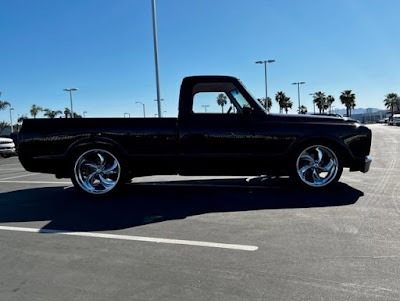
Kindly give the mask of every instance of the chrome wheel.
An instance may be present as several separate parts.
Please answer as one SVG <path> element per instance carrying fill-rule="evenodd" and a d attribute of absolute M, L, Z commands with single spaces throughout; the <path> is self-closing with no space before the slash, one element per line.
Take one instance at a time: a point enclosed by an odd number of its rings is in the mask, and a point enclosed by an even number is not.
<path fill-rule="evenodd" d="M 329 184 L 334 181 L 339 169 L 339 162 L 334 152 L 329 148 L 325 146 L 320 145 L 316 145 L 307 148 L 302 152 L 300 154 L 297 159 L 296 166 L 297 173 L 300 178 L 303 182 L 309 186 L 314 187 L 323 187 Z"/>
<path fill-rule="evenodd" d="M 121 167 L 118 160 L 111 152 L 101 149 L 92 149 L 82 154 L 76 161 L 74 168 L 74 176 L 77 183 L 85 192 L 92 194 L 105 194 L 111 191 L 118 183 L 121 176 Z"/>

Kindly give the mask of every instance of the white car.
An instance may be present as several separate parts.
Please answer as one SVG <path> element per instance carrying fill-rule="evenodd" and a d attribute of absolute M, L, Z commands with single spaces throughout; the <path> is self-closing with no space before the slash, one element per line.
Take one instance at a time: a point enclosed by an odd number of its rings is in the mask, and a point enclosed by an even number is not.
<path fill-rule="evenodd" d="M 12 139 L 8 138 L 1 138 L 0 136 L 0 156 L 5 157 L 3 158 L 9 157 L 13 155 L 16 155 L 16 152 L 15 145 Z"/>

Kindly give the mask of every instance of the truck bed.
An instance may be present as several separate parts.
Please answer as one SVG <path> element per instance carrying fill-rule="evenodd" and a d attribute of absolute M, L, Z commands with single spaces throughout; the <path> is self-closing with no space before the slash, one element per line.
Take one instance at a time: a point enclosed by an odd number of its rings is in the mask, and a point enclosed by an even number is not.
<path fill-rule="evenodd" d="M 121 152 L 128 158 L 140 160 L 140 164 L 162 160 L 169 157 L 173 159 L 178 155 L 178 141 L 177 118 L 79 118 L 71 119 L 59 118 L 57 119 L 28 119 L 24 120 L 19 136 L 19 153 L 20 161 L 27 170 L 34 171 L 42 170 L 47 161 L 59 161 L 61 166 L 48 165 L 48 172 L 65 176 L 63 163 L 71 149 L 81 144 L 90 144 L 91 140 L 100 139 L 106 143 L 117 143 Z"/>

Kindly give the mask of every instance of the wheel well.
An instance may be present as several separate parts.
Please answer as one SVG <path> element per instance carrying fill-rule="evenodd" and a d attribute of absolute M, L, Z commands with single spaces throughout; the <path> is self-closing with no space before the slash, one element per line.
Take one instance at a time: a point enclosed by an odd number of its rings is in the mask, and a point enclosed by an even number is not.
<path fill-rule="evenodd" d="M 122 146 L 113 140 L 111 139 L 105 138 L 102 138 L 98 139 L 86 139 L 77 141 L 69 146 L 69 147 L 65 153 L 65 157 L 66 157 L 68 161 L 72 159 L 75 154 L 80 151 L 92 148 L 106 148 L 106 149 L 115 151 L 120 155 L 123 157 L 126 157 L 126 153 Z"/>
<path fill-rule="evenodd" d="M 335 152 L 336 150 L 337 154 L 340 158 L 341 159 L 344 166 L 348 166 L 350 162 L 351 158 L 351 155 L 349 151 L 345 146 L 335 139 L 323 137 L 324 138 L 311 138 L 302 140 L 295 144 L 290 148 L 289 152 L 291 155 L 295 154 L 303 148 L 304 148 L 311 145 L 323 145 L 331 147 Z"/>

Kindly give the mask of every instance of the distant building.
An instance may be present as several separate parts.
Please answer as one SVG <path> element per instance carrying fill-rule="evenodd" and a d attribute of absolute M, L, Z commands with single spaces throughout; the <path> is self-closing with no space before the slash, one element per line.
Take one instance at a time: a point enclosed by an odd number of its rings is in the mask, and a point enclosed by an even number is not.
<path fill-rule="evenodd" d="M 390 117 L 391 113 L 391 112 L 386 110 L 382 110 L 374 112 L 370 109 L 366 109 L 365 112 L 366 113 L 358 114 L 352 114 L 351 117 L 352 118 L 357 120 L 362 123 L 375 123 L 382 119 L 387 118 L 385 117 Z"/>

